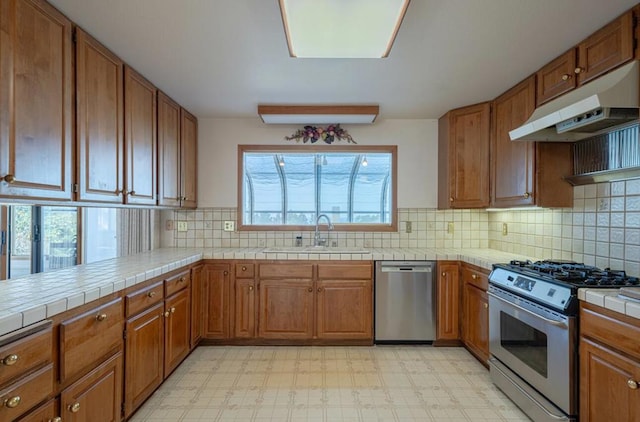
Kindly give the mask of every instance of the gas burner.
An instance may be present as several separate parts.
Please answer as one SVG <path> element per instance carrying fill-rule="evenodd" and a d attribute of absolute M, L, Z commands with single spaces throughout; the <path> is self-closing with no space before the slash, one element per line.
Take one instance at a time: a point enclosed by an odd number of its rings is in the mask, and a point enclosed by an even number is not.
<path fill-rule="evenodd" d="M 509 267 L 515 270 L 519 269 L 549 277 L 557 281 L 571 284 L 575 286 L 606 287 L 635 286 L 640 285 L 640 280 L 636 277 L 627 276 L 624 270 L 612 270 L 609 268 L 602 270 L 596 267 L 587 265 L 571 261 L 557 260 L 546 260 L 533 262 L 527 261 L 514 260 L 510 262 Z"/>
<path fill-rule="evenodd" d="M 511 260 L 509 265 L 514 266 L 521 267 L 519 268 L 525 267 L 529 267 L 533 263 L 529 260 L 524 261 L 518 260 Z"/>
<path fill-rule="evenodd" d="M 636 277 L 627 276 L 625 271 L 621 270 L 611 270 L 609 267 L 601 271 L 600 270 L 592 272 L 589 277 L 584 280 L 583 284 L 590 286 L 634 286 L 640 284 L 640 280 Z"/>

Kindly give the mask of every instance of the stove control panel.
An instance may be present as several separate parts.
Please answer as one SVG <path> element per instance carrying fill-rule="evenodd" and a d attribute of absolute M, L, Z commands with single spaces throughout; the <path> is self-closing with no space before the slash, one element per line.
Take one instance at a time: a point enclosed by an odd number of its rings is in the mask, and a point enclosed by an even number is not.
<path fill-rule="evenodd" d="M 563 286 L 543 279 L 539 279 L 519 274 L 518 273 L 504 268 L 496 267 L 489 276 L 489 282 L 502 287 L 515 293 L 523 297 L 530 298 L 559 310 L 564 311 L 569 304 L 572 294 L 572 289 L 568 286 Z"/>

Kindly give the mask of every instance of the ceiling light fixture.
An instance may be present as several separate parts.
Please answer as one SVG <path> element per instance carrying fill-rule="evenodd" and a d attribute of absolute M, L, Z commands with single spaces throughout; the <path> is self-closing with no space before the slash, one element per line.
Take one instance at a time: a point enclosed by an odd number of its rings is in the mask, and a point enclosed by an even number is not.
<path fill-rule="evenodd" d="M 409 4 L 410 0 L 284 0 L 279 1 L 290 56 L 301 58 L 384 58 L 388 56 Z"/>
<path fill-rule="evenodd" d="M 375 105 L 258 105 L 258 113 L 263 122 L 269 124 L 369 124 L 374 122 L 379 112 L 379 106 Z"/>

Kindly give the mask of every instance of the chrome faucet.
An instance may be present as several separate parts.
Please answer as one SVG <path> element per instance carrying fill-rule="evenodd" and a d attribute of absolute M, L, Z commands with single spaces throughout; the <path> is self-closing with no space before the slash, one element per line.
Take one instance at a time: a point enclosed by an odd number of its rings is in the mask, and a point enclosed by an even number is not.
<path fill-rule="evenodd" d="M 317 218 L 315 227 L 314 242 L 314 246 L 327 246 L 328 235 L 326 239 L 321 239 L 320 236 L 319 227 L 319 223 L 320 219 L 324 217 L 326 219 L 328 226 L 328 232 L 332 230 L 333 230 L 333 225 L 330 220 L 328 216 L 325 214 L 320 214 Z"/>

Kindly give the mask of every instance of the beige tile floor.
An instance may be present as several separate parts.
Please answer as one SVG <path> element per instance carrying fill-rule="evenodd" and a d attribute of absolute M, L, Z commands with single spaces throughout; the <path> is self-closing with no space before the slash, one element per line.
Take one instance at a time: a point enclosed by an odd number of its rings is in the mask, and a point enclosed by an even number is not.
<path fill-rule="evenodd" d="M 383 421 L 401 422 L 446 421 L 530 421 L 490 382 L 488 371 L 463 348 L 435 348 L 428 346 L 378 346 L 374 347 L 198 347 L 130 420 L 135 422 L 202 421 L 284 422 Z"/>

